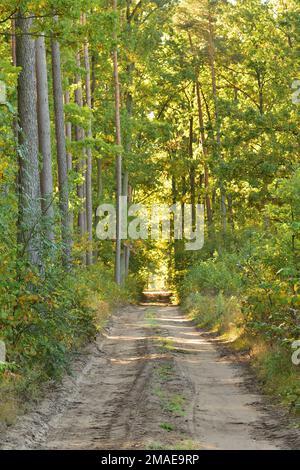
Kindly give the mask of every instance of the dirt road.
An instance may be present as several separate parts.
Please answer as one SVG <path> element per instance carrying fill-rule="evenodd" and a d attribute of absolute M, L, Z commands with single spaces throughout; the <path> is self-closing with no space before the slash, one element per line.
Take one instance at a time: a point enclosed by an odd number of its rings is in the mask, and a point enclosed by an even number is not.
<path fill-rule="evenodd" d="M 286 449 L 297 445 L 299 434 L 279 423 L 277 417 L 257 394 L 248 391 L 245 384 L 249 379 L 242 368 L 219 354 L 213 342 L 205 334 L 198 331 L 183 315 L 178 307 L 148 306 L 126 307 L 115 314 L 105 335 L 98 338 L 74 364 L 74 375 L 66 377 L 60 387 L 52 391 L 35 411 L 20 419 L 12 429 L 0 439 L 0 448 L 5 449 L 168 449 Z"/>

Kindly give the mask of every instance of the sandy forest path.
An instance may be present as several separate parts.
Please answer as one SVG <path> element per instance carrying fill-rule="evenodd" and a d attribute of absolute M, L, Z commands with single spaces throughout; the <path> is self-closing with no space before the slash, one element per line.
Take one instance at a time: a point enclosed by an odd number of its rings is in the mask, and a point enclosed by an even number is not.
<path fill-rule="evenodd" d="M 114 315 L 105 335 L 101 335 L 75 363 L 72 376 L 67 376 L 61 385 L 50 393 L 35 410 L 19 420 L 13 428 L 0 439 L 0 447 L 6 449 L 182 449 L 284 449 L 295 447 L 297 438 L 292 430 L 284 429 L 261 397 L 247 390 L 246 383 L 249 379 L 243 367 L 233 364 L 230 359 L 220 354 L 207 334 L 198 331 L 184 316 L 178 307 L 144 305 L 124 308 Z"/>

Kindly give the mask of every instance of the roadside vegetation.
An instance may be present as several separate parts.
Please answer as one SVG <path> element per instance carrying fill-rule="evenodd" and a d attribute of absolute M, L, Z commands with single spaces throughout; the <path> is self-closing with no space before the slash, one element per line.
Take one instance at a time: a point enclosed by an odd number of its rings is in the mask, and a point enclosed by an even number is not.
<path fill-rule="evenodd" d="M 251 364 L 266 392 L 274 396 L 289 407 L 290 411 L 300 412 L 300 366 L 292 363 L 293 344 L 299 337 L 299 297 L 297 293 L 297 281 L 291 274 L 295 268 L 291 259 L 290 268 L 280 268 L 283 260 L 278 256 L 276 265 L 273 257 L 268 256 L 268 247 L 272 247 L 272 253 L 277 239 L 252 231 L 251 253 L 246 250 L 238 256 L 233 253 L 224 253 L 200 262 L 191 268 L 181 286 L 181 296 L 184 309 L 199 327 L 208 329 L 218 334 L 228 347 L 236 352 L 248 355 Z"/>
<path fill-rule="evenodd" d="M 45 390 L 45 385 L 61 379 L 65 373 L 70 371 L 69 367 L 74 356 L 105 327 L 112 311 L 130 302 L 135 302 L 139 295 L 140 287 L 129 281 L 126 289 L 116 285 L 112 273 L 99 264 L 84 270 L 78 268 L 69 273 L 55 271 L 44 278 L 42 290 L 38 286 L 38 280 L 32 272 L 30 276 L 30 288 L 25 289 L 23 281 L 15 285 L 14 296 L 10 295 L 10 302 L 2 304 L 1 337 L 5 342 L 7 349 L 7 362 L 1 365 L 0 374 L 0 423 L 12 424 L 20 413 L 32 406 L 35 400 L 40 399 Z"/>

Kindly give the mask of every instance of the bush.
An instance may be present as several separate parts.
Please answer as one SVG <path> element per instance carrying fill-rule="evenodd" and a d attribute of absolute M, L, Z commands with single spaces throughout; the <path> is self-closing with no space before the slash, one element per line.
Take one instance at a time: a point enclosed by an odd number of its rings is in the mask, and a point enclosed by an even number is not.
<path fill-rule="evenodd" d="M 222 258 L 217 257 L 206 261 L 201 261 L 190 268 L 180 288 L 181 298 L 186 298 L 191 293 L 198 293 L 200 292 L 207 295 L 215 295 L 222 293 L 225 295 L 232 295 L 238 293 L 242 286 L 242 278 L 237 266 L 237 258 L 232 255 L 227 255 L 226 257 Z"/>
<path fill-rule="evenodd" d="M 139 286 L 131 280 L 125 288 L 118 287 L 113 280 L 113 273 L 99 264 L 86 268 L 77 268 L 67 273 L 54 267 L 41 279 L 33 272 L 27 273 L 25 277 L 15 282 L 14 293 L 10 293 L 10 302 L 2 303 L 1 308 L 0 337 L 5 342 L 7 350 L 7 367 L 0 371 L 0 392 L 9 388 L 12 398 L 15 394 L 15 401 L 19 400 L 21 394 L 23 400 L 31 397 L 37 394 L 41 384 L 51 379 L 59 380 L 68 369 L 73 353 L 94 337 L 104 326 L 111 310 L 125 303 L 132 302 L 137 294 Z M 11 409 L 3 399 L 0 409 L 0 420 L 2 407 Z"/>
<path fill-rule="evenodd" d="M 229 297 L 225 297 L 221 292 L 216 297 L 211 296 L 207 296 L 197 293 L 195 294 L 190 294 L 183 304 L 183 308 L 188 312 L 190 317 L 196 322 L 197 326 L 204 328 L 209 328 L 222 334 L 227 333 L 234 334 L 238 329 L 242 330 L 244 326 L 243 317 L 241 311 L 241 305 L 239 299 L 233 296 Z"/>
<path fill-rule="evenodd" d="M 300 392 L 299 373 L 298 366 L 293 365 L 291 359 L 291 352 L 289 351 L 282 350 L 282 348 L 274 347 L 269 350 L 266 346 L 258 350 L 254 356 L 254 367 L 266 391 L 267 392 L 277 396 L 281 401 L 289 406 L 291 411 L 300 411 Z"/>
<path fill-rule="evenodd" d="M 252 359 L 252 364 L 266 391 L 277 397 L 293 409 L 300 411 L 299 367 L 293 365 L 291 359 L 291 343 L 300 336 L 299 317 L 300 308 L 299 281 L 297 270 L 297 256 L 290 260 L 287 241 L 289 238 L 286 233 L 278 235 L 252 232 L 250 242 L 240 246 L 239 261 L 236 256 L 226 255 L 199 263 L 190 269 L 180 289 L 183 306 L 199 327 L 207 328 L 223 335 L 229 342 L 230 347 L 236 351 L 248 351 Z M 280 253 L 286 253 L 284 259 Z"/>

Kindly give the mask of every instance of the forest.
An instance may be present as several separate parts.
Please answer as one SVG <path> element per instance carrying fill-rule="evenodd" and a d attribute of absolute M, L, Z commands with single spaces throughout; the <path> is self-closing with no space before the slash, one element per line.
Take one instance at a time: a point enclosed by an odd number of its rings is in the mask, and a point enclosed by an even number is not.
<path fill-rule="evenodd" d="M 299 427 L 300 397 L 300 27 L 300 0 L 0 0 L 0 354 L 0 432 L 11 426 L 47 393 L 48 383 L 61 383 L 79 352 L 103 333 L 117 312 L 140 303 L 147 291 L 171 292 L 171 303 L 199 329 L 221 339 L 230 354 L 248 363 L 262 393 L 281 406 Z M 186 234 L 175 237 L 175 214 L 171 215 L 169 237 L 122 237 L 120 225 L 122 214 L 121 197 L 135 208 L 128 220 L 139 214 L 139 204 L 150 210 L 155 206 L 183 208 L 190 204 L 192 229 L 197 228 L 199 214 L 195 208 L 202 208 L 204 245 L 199 249 L 186 250 Z M 168 334 L 162 341 L 154 306 L 146 308 L 145 318 L 164 351 L 180 356 Z M 97 228 L 108 204 L 116 206 L 113 236 L 101 237 Z M 158 425 L 171 441 L 176 426 L 167 421 Z M 174 405 L 177 410 L 190 400 L 183 398 Z M 144 229 L 139 218 L 139 234 Z"/>

